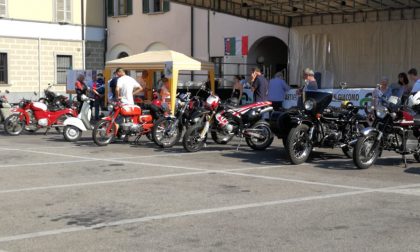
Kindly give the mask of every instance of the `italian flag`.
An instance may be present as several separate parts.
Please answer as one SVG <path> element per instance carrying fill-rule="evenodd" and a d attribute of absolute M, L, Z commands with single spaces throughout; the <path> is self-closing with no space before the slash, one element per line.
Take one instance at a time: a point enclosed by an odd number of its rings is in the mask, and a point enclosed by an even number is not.
<path fill-rule="evenodd" d="M 224 42 L 225 44 L 225 56 L 244 56 L 248 55 L 248 36 L 243 36 L 241 37 L 235 37 L 225 38 Z"/>

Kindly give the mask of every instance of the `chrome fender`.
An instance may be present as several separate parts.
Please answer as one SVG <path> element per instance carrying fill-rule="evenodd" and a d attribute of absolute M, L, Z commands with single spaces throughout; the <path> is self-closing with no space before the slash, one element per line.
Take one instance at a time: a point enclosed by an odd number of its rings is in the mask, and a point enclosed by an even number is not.
<path fill-rule="evenodd" d="M 63 123 L 64 126 L 66 126 L 70 125 L 75 127 L 81 130 L 82 131 L 87 131 L 86 127 L 80 119 L 76 117 L 68 117 Z"/>
<path fill-rule="evenodd" d="M 383 134 L 383 133 L 375 128 L 371 127 L 367 127 L 363 129 L 360 132 L 360 133 L 362 136 L 366 136 L 372 133 L 375 133 L 377 136 L 377 140 L 380 140 L 382 138 Z"/>

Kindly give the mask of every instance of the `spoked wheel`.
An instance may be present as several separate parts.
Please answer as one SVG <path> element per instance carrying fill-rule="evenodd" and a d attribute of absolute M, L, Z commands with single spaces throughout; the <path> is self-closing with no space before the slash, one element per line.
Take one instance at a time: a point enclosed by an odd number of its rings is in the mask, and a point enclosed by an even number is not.
<path fill-rule="evenodd" d="M 354 149 L 353 154 L 353 160 L 356 165 L 359 169 L 366 169 L 373 165 L 377 159 L 380 153 L 378 140 L 376 138 L 376 134 L 368 134 L 367 136 L 363 136 L 359 138 Z"/>
<path fill-rule="evenodd" d="M 214 142 L 218 144 L 226 144 L 230 142 L 233 139 L 234 135 L 223 132 L 222 131 L 217 129 L 213 129 L 211 132 L 211 136 Z"/>
<path fill-rule="evenodd" d="M 180 140 L 182 133 L 182 127 L 178 127 L 178 126 L 174 129 L 173 129 L 175 121 L 175 119 L 171 118 L 159 118 L 155 123 L 152 132 L 153 141 L 160 147 L 165 148 L 173 147 Z"/>
<path fill-rule="evenodd" d="M 203 148 L 205 141 L 205 139 L 200 139 L 200 134 L 202 131 L 205 125 L 197 124 L 195 125 L 194 125 L 189 128 L 188 129 L 184 135 L 183 142 L 183 148 L 189 152 L 195 152 L 199 151 Z"/>
<path fill-rule="evenodd" d="M 66 140 L 70 142 L 76 142 L 80 139 L 82 135 L 82 131 L 78 128 L 74 126 L 70 125 L 66 125 L 68 126 L 65 126 L 63 131 L 63 135 Z"/>
<path fill-rule="evenodd" d="M 301 124 L 294 128 L 292 128 L 288 135 L 287 140 L 287 145 L 286 147 L 290 158 L 293 164 L 297 165 L 303 163 L 307 160 L 309 156 L 312 151 L 312 144 L 309 139 L 309 133 L 308 135 L 309 128 L 307 125 Z"/>
<path fill-rule="evenodd" d="M 9 135 L 16 136 L 21 134 L 25 127 L 25 120 L 20 120 L 20 114 L 13 114 L 6 118 L 4 124 L 4 128 L 5 132 Z"/>
<path fill-rule="evenodd" d="M 249 132 L 254 134 L 258 134 L 260 136 L 255 136 L 251 135 L 250 137 L 246 137 L 246 142 L 248 146 L 255 150 L 264 150 L 269 147 L 272 143 L 274 139 L 272 132 L 268 123 L 264 121 L 260 121 L 253 125 L 251 129 L 249 129 Z"/>
<path fill-rule="evenodd" d="M 109 144 L 112 140 L 115 134 L 116 128 L 115 124 L 111 125 L 111 121 L 105 120 L 100 120 L 95 126 L 92 133 L 92 137 L 95 143 L 99 146 L 105 146 Z"/>

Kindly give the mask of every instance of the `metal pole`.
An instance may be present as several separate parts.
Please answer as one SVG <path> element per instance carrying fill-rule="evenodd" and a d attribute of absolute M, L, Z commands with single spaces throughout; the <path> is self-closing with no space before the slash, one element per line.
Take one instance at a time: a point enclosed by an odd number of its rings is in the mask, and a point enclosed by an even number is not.
<path fill-rule="evenodd" d="M 84 71 L 86 66 L 85 51 L 85 31 L 84 14 L 84 0 L 81 0 L 81 23 L 82 47 L 82 59 L 83 69 Z"/>
<path fill-rule="evenodd" d="M 41 39 L 42 38 L 38 37 L 38 95 L 40 98 L 41 94 Z"/>

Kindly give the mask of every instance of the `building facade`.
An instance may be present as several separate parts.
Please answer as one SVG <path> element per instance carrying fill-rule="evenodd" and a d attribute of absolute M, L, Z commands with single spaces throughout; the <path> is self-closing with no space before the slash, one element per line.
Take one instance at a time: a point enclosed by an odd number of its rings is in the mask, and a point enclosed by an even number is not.
<path fill-rule="evenodd" d="M 103 69 L 104 62 L 106 38 L 105 29 L 105 4 L 103 0 L 0 0 L 0 90 L 10 90 L 12 100 L 24 96 L 28 98 L 33 97 L 33 92 L 41 93 L 50 83 L 55 85 L 53 91 L 65 93 L 66 71 L 73 69 Z"/>
<path fill-rule="evenodd" d="M 289 28 L 251 20 L 222 13 L 162 0 L 107 0 L 108 47 L 106 60 L 110 60 L 151 50 L 171 49 L 203 60 L 216 62 L 216 75 L 224 80 L 225 85 L 230 86 L 234 74 L 248 75 L 251 67 L 259 66 L 265 68 L 267 73 L 273 73 L 287 68 L 288 54 L 288 38 Z M 188 75 L 183 80 L 200 79 L 198 75 L 192 76 Z"/>

